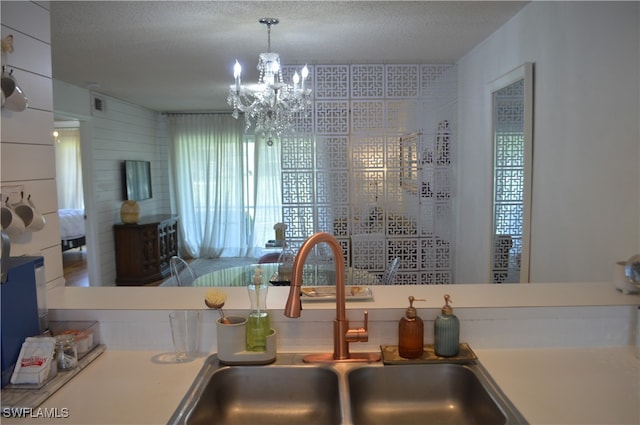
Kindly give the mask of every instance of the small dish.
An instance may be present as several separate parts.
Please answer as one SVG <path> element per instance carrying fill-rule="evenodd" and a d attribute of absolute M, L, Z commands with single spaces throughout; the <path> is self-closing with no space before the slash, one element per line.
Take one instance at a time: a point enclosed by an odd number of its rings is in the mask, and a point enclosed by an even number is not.
<path fill-rule="evenodd" d="M 313 286 L 309 287 L 301 287 L 301 299 L 307 301 L 335 301 L 336 297 L 336 290 L 335 286 Z M 373 294 L 370 288 L 365 286 L 346 286 L 345 291 L 345 299 L 348 301 L 356 301 L 373 300 Z"/>

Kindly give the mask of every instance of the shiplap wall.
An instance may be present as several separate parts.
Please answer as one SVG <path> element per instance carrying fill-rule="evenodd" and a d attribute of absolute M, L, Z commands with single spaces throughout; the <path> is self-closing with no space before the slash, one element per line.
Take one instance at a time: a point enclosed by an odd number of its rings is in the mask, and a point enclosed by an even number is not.
<path fill-rule="evenodd" d="M 113 225 L 120 222 L 120 209 L 122 202 L 121 164 L 123 160 L 146 160 L 151 162 L 152 186 L 152 199 L 139 202 L 141 215 L 167 214 L 171 212 L 169 192 L 168 159 L 166 119 L 158 113 L 124 101 L 54 80 L 54 106 L 56 117 L 75 117 L 81 122 L 81 131 L 83 158 L 88 163 L 83 166 L 85 191 L 85 205 L 88 229 L 87 233 L 89 250 L 95 246 L 95 252 L 88 251 L 89 262 L 94 261 L 96 277 L 89 280 L 92 286 L 114 286 L 116 276 Z M 103 100 L 104 111 L 91 110 L 92 99 L 96 96 Z"/>
<path fill-rule="evenodd" d="M 167 148 L 159 143 L 158 130 L 158 114 L 147 109 L 106 96 L 102 96 L 106 103 L 106 110 L 104 114 L 94 114 L 91 120 L 92 148 L 94 173 L 93 186 L 95 201 L 95 208 L 88 207 L 87 211 L 97 216 L 101 277 L 101 286 L 114 284 L 116 276 L 113 225 L 120 222 L 120 208 L 123 200 L 121 182 L 121 164 L 123 160 L 144 160 L 151 161 L 152 188 L 152 199 L 139 202 L 141 216 L 154 214 L 169 213 L 167 174 L 168 174 Z"/>
<path fill-rule="evenodd" d="M 28 108 L 19 112 L 10 111 L 3 108 L 1 112 L 0 177 L 3 198 L 11 194 L 16 195 L 16 190 L 24 189 L 25 196 L 29 195 L 46 219 L 46 226 L 39 232 L 27 232 L 16 238 L 12 238 L 11 255 L 42 255 L 45 259 L 46 276 L 48 287 L 64 284 L 62 267 L 55 173 L 54 141 L 52 136 L 53 124 L 52 76 L 51 67 L 50 24 L 48 2 L 15 2 L 1 1 L 1 32 L 2 38 L 12 33 L 14 41 L 14 52 L 3 54 L 2 65 L 13 71 L 13 75 L 28 98 Z"/>
<path fill-rule="evenodd" d="M 0 171 L 3 197 L 16 187 L 24 189 L 44 215 L 47 223 L 42 231 L 23 235 L 12 240 L 11 255 L 41 255 L 45 257 L 46 276 L 49 287 L 64 285 L 55 177 L 55 165 L 53 132 L 54 108 L 51 65 L 50 20 L 47 2 L 3 2 L 1 6 L 2 38 L 11 33 L 14 38 L 14 52 L 3 55 L 2 64 L 14 70 L 13 74 L 29 99 L 29 106 L 25 111 L 15 112 L 2 109 L 1 143 L 0 147 L 1 167 Z M 152 162 L 153 199 L 140 202 L 141 214 L 170 213 L 167 139 L 164 119 L 156 112 L 102 95 L 106 102 L 106 112 L 99 115 L 91 114 L 88 90 L 57 83 L 56 97 L 60 97 L 61 107 L 55 106 L 56 113 L 65 112 L 81 120 L 84 127 L 82 145 L 90 154 L 89 175 L 85 180 L 92 204 L 87 205 L 95 230 L 97 251 L 94 255 L 98 277 L 90 283 L 96 286 L 115 284 L 115 262 L 113 232 L 113 224 L 119 222 L 119 211 L 122 200 L 120 166 L 123 159 L 144 159 Z"/>

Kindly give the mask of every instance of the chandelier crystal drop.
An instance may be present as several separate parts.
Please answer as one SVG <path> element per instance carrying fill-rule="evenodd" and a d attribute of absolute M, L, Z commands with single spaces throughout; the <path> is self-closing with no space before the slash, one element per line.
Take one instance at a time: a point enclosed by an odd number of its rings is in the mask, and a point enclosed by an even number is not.
<path fill-rule="evenodd" d="M 230 86 L 227 102 L 234 109 L 232 116 L 237 119 L 241 111 L 245 116 L 245 131 L 254 126 L 256 135 L 260 135 L 266 138 L 269 146 L 273 145 L 273 139 L 294 131 L 294 114 L 302 112 L 311 107 L 311 89 L 305 85 L 309 70 L 305 64 L 299 75 L 297 71 L 293 74 L 292 84 L 284 84 L 280 62 L 279 54 L 271 51 L 271 26 L 279 23 L 278 18 L 263 18 L 258 21 L 267 26 L 268 44 L 267 52 L 260 53 L 257 68 L 259 72 L 258 84 L 243 85 L 241 81 L 241 66 L 236 59 L 234 67 L 234 75 L 235 83 Z"/>

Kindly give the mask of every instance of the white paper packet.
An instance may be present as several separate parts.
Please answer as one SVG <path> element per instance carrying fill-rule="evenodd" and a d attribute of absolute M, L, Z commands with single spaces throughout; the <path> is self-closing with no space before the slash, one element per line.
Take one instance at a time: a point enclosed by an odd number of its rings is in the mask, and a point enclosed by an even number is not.
<path fill-rule="evenodd" d="M 49 374 L 54 355 L 56 340 L 51 337 L 28 337 L 23 344 L 10 381 L 13 384 L 41 384 L 46 380 Z"/>

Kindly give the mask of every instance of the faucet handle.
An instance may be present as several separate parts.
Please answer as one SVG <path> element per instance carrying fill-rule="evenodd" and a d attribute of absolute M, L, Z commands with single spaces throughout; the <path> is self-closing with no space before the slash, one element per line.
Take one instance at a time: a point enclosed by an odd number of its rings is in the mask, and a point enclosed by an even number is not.
<path fill-rule="evenodd" d="M 368 311 L 365 310 L 364 315 L 364 326 L 361 328 L 352 329 L 348 329 L 345 336 L 347 342 L 368 342 Z"/>

